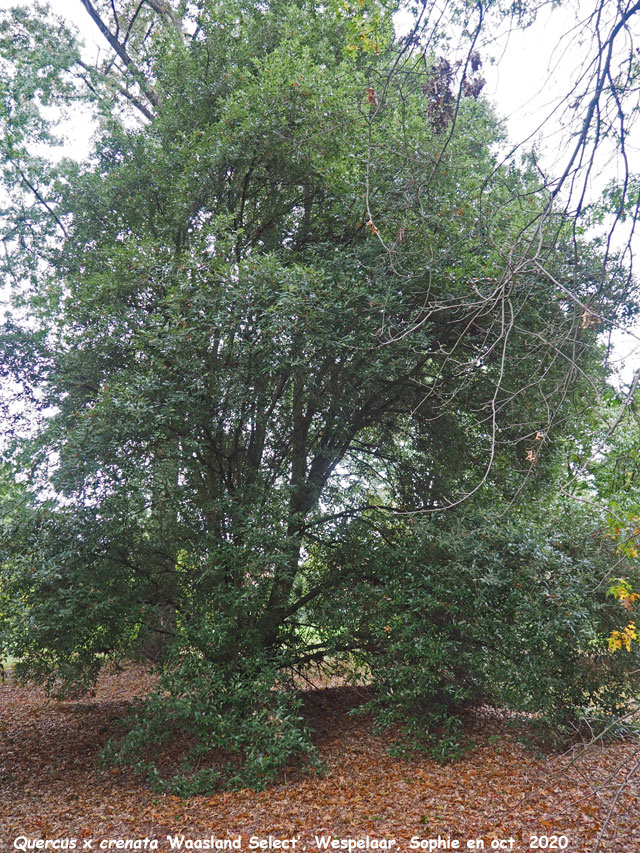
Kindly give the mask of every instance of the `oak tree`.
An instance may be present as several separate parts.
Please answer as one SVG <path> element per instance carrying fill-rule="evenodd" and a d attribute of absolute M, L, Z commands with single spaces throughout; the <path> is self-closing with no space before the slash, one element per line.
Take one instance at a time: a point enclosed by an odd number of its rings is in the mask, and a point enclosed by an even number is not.
<path fill-rule="evenodd" d="M 473 29 L 461 61 L 441 55 L 418 24 L 402 37 L 394 32 L 393 4 L 237 3 L 81 2 L 112 50 L 104 61 L 86 62 L 70 27 L 40 8 L 13 11 L 2 23 L 5 181 L 12 198 L 5 205 L 5 276 L 16 283 L 16 303 L 2 330 L 3 371 L 30 406 L 32 434 L 13 443 L 11 461 L 37 498 L 5 528 L 2 584 L 9 614 L 4 635 L 25 674 L 51 683 L 90 683 L 105 662 L 138 652 L 164 664 L 164 686 L 127 742 L 129 753 L 142 754 L 150 725 L 198 730 L 198 755 L 225 746 L 245 756 L 245 774 L 231 779 L 256 782 L 309 745 L 298 721 L 295 695 L 283 688 L 285 675 L 321 659 L 377 660 L 388 639 L 366 600 L 399 603 L 411 589 L 406 553 L 407 519 L 424 515 L 442 520 L 447 510 L 472 497 L 499 502 L 537 484 L 555 463 L 551 446 L 591 401 L 604 372 L 598 332 L 619 316 L 631 283 L 624 267 L 583 238 L 540 175 L 534 157 L 502 163 L 504 132 L 482 93 L 482 63 Z M 53 139 L 48 106 L 86 103 L 98 117 L 92 155 L 82 164 L 36 154 Z M 201 770 L 192 789 L 220 783 L 220 769 Z M 8 400 L 7 419 L 25 417 Z M 414 547 L 413 561 L 434 558 Z M 538 640 L 542 658 L 553 646 Z"/>

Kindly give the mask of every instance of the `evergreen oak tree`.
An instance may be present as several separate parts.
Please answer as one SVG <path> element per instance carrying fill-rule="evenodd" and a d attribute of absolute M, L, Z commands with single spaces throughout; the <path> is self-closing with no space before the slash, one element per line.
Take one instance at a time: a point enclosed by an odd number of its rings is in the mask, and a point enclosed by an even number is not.
<path fill-rule="evenodd" d="M 69 27 L 40 7 L 8 13 L 2 25 L 2 144 L 5 185 L 5 279 L 17 293 L 1 337 L 8 432 L 18 436 L 6 454 L 32 496 L 3 520 L 3 638 L 23 675 L 53 684 L 90 684 L 104 663 L 136 652 L 161 663 L 165 679 L 117 753 L 159 773 L 144 751 L 148 735 L 190 730 L 201 770 L 176 789 L 186 791 L 260 781 L 310 745 L 285 675 L 314 661 L 347 657 L 388 673 L 390 610 L 410 613 L 405 639 L 448 621 L 438 609 L 448 543 L 427 548 L 447 509 L 472 496 L 496 502 L 542 479 L 553 461 L 552 444 L 586 407 L 603 372 L 598 330 L 619 313 L 630 282 L 612 262 L 604 275 L 596 248 L 575 239 L 574 222 L 555 205 L 531 158 L 518 166 L 501 164 L 502 129 L 482 91 L 482 62 L 471 36 L 466 56 L 457 61 L 413 33 L 396 36 L 389 4 L 290 2 L 83 2 L 113 50 L 105 64 L 87 64 Z M 424 640 L 421 695 L 446 709 L 483 693 L 495 674 L 487 658 L 448 669 L 465 621 L 472 557 L 450 584 L 465 591 L 455 608 L 457 638 Z M 50 106 L 92 105 L 99 120 L 90 157 L 80 164 L 43 155 L 53 136 Z M 566 643 L 534 635 L 533 606 L 518 636 L 544 661 Z M 590 623 L 572 649 L 578 656 L 596 648 L 598 631 Z M 9 400 L 12 390 L 29 403 L 30 435 L 10 424 L 26 415 Z M 215 749 L 244 758 L 225 770 Z M 466 631 L 476 649 L 484 629 L 476 626 Z M 500 646 L 507 657 L 520 654 L 506 637 Z M 402 671 L 388 694 L 401 695 Z"/>

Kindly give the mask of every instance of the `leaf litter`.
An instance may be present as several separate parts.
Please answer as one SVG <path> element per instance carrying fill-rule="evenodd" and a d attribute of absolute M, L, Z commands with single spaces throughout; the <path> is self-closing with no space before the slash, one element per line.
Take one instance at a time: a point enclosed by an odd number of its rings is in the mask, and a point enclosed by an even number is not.
<path fill-rule="evenodd" d="M 389 755 L 390 735 L 375 733 L 371 718 L 348 713 L 363 701 L 365 691 L 355 687 L 333 687 L 305 692 L 305 710 L 326 769 L 322 775 L 292 770 L 263 791 L 243 790 L 187 799 L 155 792 L 135 773 L 101 766 L 97 756 L 135 700 L 153 686 L 153 675 L 141 665 L 130 665 L 121 672 L 104 673 L 93 695 L 69 701 L 51 700 L 40 688 L 19 686 L 8 679 L 0 685 L 0 851 L 14 850 L 13 841 L 19 835 L 35 838 L 157 838 L 160 850 L 169 850 L 166 835 L 183 834 L 190 838 L 243 836 L 243 850 L 250 835 L 301 838 L 298 849 L 318 850 L 313 836 L 396 838 L 398 852 L 410 851 L 411 837 L 459 839 L 464 850 L 468 839 L 483 839 L 488 850 L 493 839 L 514 839 L 512 850 L 532 850 L 532 836 L 566 835 L 568 853 L 638 853 L 640 849 L 640 741 L 593 744 L 588 750 L 577 748 L 563 755 L 542 756 L 525 747 L 503 713 L 484 707 L 469 714 L 465 726 L 476 747 L 455 764 L 441 765 L 424 756 L 405 760 Z"/>

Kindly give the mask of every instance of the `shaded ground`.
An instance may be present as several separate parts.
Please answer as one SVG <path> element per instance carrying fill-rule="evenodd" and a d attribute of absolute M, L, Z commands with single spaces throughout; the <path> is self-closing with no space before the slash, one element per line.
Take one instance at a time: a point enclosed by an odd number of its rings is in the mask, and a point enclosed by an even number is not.
<path fill-rule="evenodd" d="M 142 667 L 132 667 L 122 674 L 103 676 L 94 698 L 64 702 L 47 699 L 40 690 L 19 688 L 7 681 L 0 686 L 0 851 L 11 851 L 17 836 L 46 839 L 69 838 L 92 841 L 91 850 L 100 849 L 101 839 L 158 839 L 160 851 L 170 850 L 166 835 L 184 834 L 189 839 L 243 835 L 243 850 L 248 850 L 249 836 L 300 837 L 295 853 L 318 853 L 314 836 L 330 833 L 339 837 L 396 838 L 398 851 L 409 853 L 411 837 L 460 839 L 459 849 L 467 849 L 467 839 L 483 838 L 488 850 L 493 839 L 502 839 L 502 849 L 533 850 L 531 836 L 567 835 L 569 853 L 593 851 L 600 835 L 600 850 L 609 853 L 638 853 L 640 849 L 640 744 L 636 742 L 594 747 L 572 764 L 569 755 L 552 759 L 537 758 L 524 748 L 499 714 L 480 710 L 469 719 L 469 734 L 478 746 L 459 763 L 442 767 L 427 759 L 403 761 L 387 755 L 388 740 L 372 734 L 370 720 L 346 715 L 358 699 L 356 688 L 326 689 L 309 696 L 307 704 L 327 773 L 323 778 L 294 775 L 262 792 L 243 791 L 187 800 L 155 793 L 132 774 L 97 767 L 96 756 L 133 698 L 146 690 L 151 681 Z"/>

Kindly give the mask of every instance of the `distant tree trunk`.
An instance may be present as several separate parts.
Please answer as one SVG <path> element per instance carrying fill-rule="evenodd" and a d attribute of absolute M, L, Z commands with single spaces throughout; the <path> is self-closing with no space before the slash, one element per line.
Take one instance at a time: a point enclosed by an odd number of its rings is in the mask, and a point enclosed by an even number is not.
<path fill-rule="evenodd" d="M 175 500 L 175 492 L 178 482 L 179 469 L 176 460 L 180 448 L 176 448 L 176 456 L 172 452 L 173 448 L 169 447 L 157 455 L 154 466 L 154 476 L 151 515 L 151 530 L 158 547 L 157 563 L 152 564 L 150 571 L 151 590 L 146 605 L 147 609 L 141 629 L 137 650 L 139 655 L 155 663 L 162 662 L 175 636 L 177 623 L 176 610 L 176 552 L 167 552 L 165 544 L 172 541 L 171 528 L 175 526 L 177 510 Z"/>

